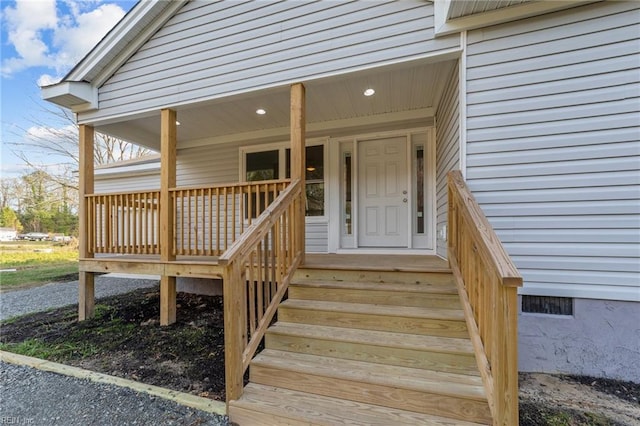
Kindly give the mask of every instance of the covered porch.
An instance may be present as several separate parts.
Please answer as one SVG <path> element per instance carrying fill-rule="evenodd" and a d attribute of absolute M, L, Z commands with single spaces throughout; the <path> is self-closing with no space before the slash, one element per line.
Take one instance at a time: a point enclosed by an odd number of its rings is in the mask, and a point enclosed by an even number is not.
<path fill-rule="evenodd" d="M 456 114 L 452 106 L 457 103 L 456 61 L 448 57 L 398 67 L 392 66 L 312 84 L 324 112 L 332 115 L 325 123 L 317 111 L 310 131 L 306 87 L 301 82 L 289 86 L 287 144 L 277 150 L 281 162 L 270 170 L 269 179 L 248 181 L 246 164 L 231 168 L 241 182 L 185 184 L 188 165 L 182 164 L 182 185 L 178 181 L 180 146 L 216 150 L 222 143 L 230 145 L 242 159 L 241 142 L 248 140 L 267 145 L 284 137 L 282 128 L 262 123 L 267 128 L 203 139 L 207 126 L 188 125 L 185 140 L 177 135 L 195 116 L 206 122 L 201 110 L 192 107 L 163 108 L 158 116 L 143 116 L 117 123 L 104 123 L 95 127 L 116 135 L 136 135 L 150 147 L 159 139 L 160 163 L 159 189 L 95 193 L 93 157 L 94 126 L 82 123 L 80 131 L 80 191 L 81 203 L 79 320 L 91 318 L 94 308 L 94 273 L 117 272 L 160 275 L 160 322 L 164 327 L 176 321 L 176 279 L 183 277 L 212 279 L 222 281 L 224 301 L 226 383 L 228 402 L 242 399 L 245 376 L 299 269 L 329 271 L 327 276 L 341 284 L 345 277 L 369 280 L 345 291 L 361 292 L 362 288 L 376 290 L 376 282 L 389 284 L 381 291 L 391 294 L 398 285 L 433 285 L 429 281 L 395 282 L 394 273 L 413 280 L 413 273 L 446 277 L 446 297 L 460 297 L 462 309 L 434 321 L 455 321 L 472 335 L 469 346 L 478 362 L 478 375 L 485 380 L 486 396 L 481 393 L 477 419 L 486 420 L 490 409 L 493 417 L 517 419 L 516 381 L 515 288 L 522 282 L 475 203 L 460 174 L 446 174 L 457 166 Z M 366 155 L 366 148 L 387 150 L 377 156 L 396 155 L 403 161 L 391 167 L 395 174 L 373 172 L 374 183 L 393 188 L 392 201 L 384 208 L 402 212 L 375 223 L 392 227 L 393 238 L 358 239 L 369 228 L 355 226 L 368 216 L 356 216 L 353 209 L 365 199 L 349 198 L 356 185 L 344 165 L 352 166 L 351 156 Z M 333 176 L 323 187 L 324 220 L 338 250 L 334 253 L 310 254 L 305 248 L 308 229 L 320 219 L 305 217 L 308 206 L 306 139 L 325 132 L 337 137 L 326 139 L 325 176 Z M 363 105 L 360 100 L 349 108 L 329 113 L 332 104 L 316 90 L 331 87 L 342 104 L 351 102 L 338 93 L 347 88 L 370 87 L 372 81 L 401 89 L 401 98 L 389 94 L 377 104 Z M 205 110 L 219 115 L 242 98 L 206 104 Z M 253 105 L 258 98 L 278 99 L 281 94 L 278 90 L 248 97 Z M 416 311 L 411 304 L 384 309 L 412 316 Z M 443 133 L 435 132 L 435 116 L 442 117 Z M 359 144 L 371 140 L 392 141 L 387 145 Z M 366 195 L 367 174 L 363 174 L 360 193 Z M 419 313 L 419 322 L 431 320 L 430 313 Z M 410 93 L 418 86 L 423 92 L 421 97 Z M 449 252 L 448 262 L 435 255 Z M 459 328 L 451 338 L 463 338 Z M 425 134 L 424 143 L 412 137 Z M 362 162 L 359 167 L 365 171 L 370 164 Z M 432 161 L 419 163 L 428 155 Z M 211 167 L 223 167 L 221 161 Z"/>
<path fill-rule="evenodd" d="M 93 305 L 93 273 L 111 271 L 162 275 L 162 324 L 171 324 L 175 318 L 175 277 L 222 278 L 226 254 L 254 228 L 262 213 L 275 206 L 282 195 L 297 204 L 280 212 L 279 222 L 262 246 L 261 263 L 278 256 L 273 238 L 281 238 L 281 252 L 293 258 L 294 242 L 301 246 L 301 261 L 307 252 L 361 252 L 372 246 L 375 253 L 436 255 L 436 215 L 442 223 L 444 216 L 442 194 L 446 185 L 446 169 L 436 172 L 436 137 L 434 125 L 437 110 L 456 93 L 446 86 L 456 79 L 457 53 L 453 51 L 401 64 L 395 64 L 312 80 L 308 82 L 235 95 L 204 102 L 178 104 L 170 108 L 109 120 L 93 120 L 88 112 L 80 131 L 81 267 L 80 319 L 91 316 Z M 160 152 L 159 184 L 144 185 L 132 180 L 108 190 L 96 191 L 96 177 L 92 159 L 94 129 L 144 145 Z M 377 219 L 365 216 L 364 198 L 357 199 L 358 187 L 364 195 L 365 175 L 358 176 L 356 158 L 366 145 L 380 140 L 391 141 L 400 147 L 400 163 L 392 165 L 397 183 L 392 207 L 401 213 Z M 400 238 L 393 240 L 376 237 L 363 241 L 368 220 L 376 225 L 402 225 Z M 251 162 L 265 161 L 264 150 L 279 157 L 274 165 L 250 172 Z M 306 158 L 310 140 L 314 148 L 320 165 L 310 165 Z M 192 151 L 211 161 L 209 168 L 197 163 Z M 291 196 L 296 180 L 302 194 Z M 219 146 L 221 154 L 229 163 L 215 158 Z M 304 213 L 314 203 L 313 217 Z M 445 255 L 444 238 L 438 254 Z M 362 171 L 369 165 L 360 163 Z M 441 167 L 451 167 L 443 161 Z"/>

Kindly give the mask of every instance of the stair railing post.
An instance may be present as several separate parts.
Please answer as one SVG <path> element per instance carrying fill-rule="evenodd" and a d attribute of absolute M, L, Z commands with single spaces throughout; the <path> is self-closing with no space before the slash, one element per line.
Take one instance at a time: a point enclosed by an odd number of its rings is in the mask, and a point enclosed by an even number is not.
<path fill-rule="evenodd" d="M 243 354 L 246 337 L 246 304 L 244 289 L 245 285 L 241 267 L 242 262 L 234 261 L 225 267 L 223 274 L 223 296 L 225 344 L 225 380 L 227 408 L 230 401 L 239 399 L 243 392 Z"/>

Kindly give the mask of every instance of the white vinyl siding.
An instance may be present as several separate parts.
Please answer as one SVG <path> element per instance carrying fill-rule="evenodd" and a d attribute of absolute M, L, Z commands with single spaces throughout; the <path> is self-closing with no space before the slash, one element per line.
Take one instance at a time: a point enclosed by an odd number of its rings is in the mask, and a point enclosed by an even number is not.
<path fill-rule="evenodd" d="M 133 174 L 125 175 L 101 176 L 99 175 L 95 175 L 94 192 L 98 194 L 111 193 L 117 193 L 126 191 L 160 190 L 160 172 L 159 159 L 157 171 L 140 175 Z"/>
<path fill-rule="evenodd" d="M 448 202 L 447 173 L 452 170 L 459 169 L 459 76 L 457 65 L 448 82 L 436 114 L 436 178 L 437 230 L 443 229 L 447 222 Z M 438 235 L 437 242 L 437 255 L 447 258 L 447 241 Z"/>
<path fill-rule="evenodd" d="M 310 2 L 295 1 L 281 2 L 217 2 L 194 0 L 186 5 L 172 18 L 99 89 L 99 110 L 82 114 L 81 120 L 94 120 L 218 98 L 235 93 L 241 93 L 393 63 L 410 60 L 459 46 L 459 37 L 455 35 L 434 39 L 433 6 L 430 2 L 417 1 L 337 2 L 332 1 Z"/>
<path fill-rule="evenodd" d="M 634 2 L 603 2 L 469 32 L 467 51 L 467 179 L 470 187 L 525 279 L 524 294 L 640 301 L 640 125 L 638 120 L 640 107 L 639 4 Z"/>

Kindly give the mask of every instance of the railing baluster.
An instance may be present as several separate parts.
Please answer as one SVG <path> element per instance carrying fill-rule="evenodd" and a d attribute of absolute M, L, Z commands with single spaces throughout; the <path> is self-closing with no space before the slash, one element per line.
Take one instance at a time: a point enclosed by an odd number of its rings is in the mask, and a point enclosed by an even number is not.
<path fill-rule="evenodd" d="M 220 188 L 216 188 L 216 255 L 219 255 L 221 252 L 220 247 L 220 192 Z"/>

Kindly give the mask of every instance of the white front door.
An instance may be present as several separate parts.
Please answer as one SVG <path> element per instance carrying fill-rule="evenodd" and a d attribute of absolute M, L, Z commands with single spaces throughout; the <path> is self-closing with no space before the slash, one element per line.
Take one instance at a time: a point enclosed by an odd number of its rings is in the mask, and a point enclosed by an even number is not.
<path fill-rule="evenodd" d="M 407 137 L 394 137 L 381 139 L 358 141 L 358 247 L 408 247 L 409 222 L 408 217 L 408 197 L 409 192 L 407 175 L 408 171 L 407 158 Z"/>

